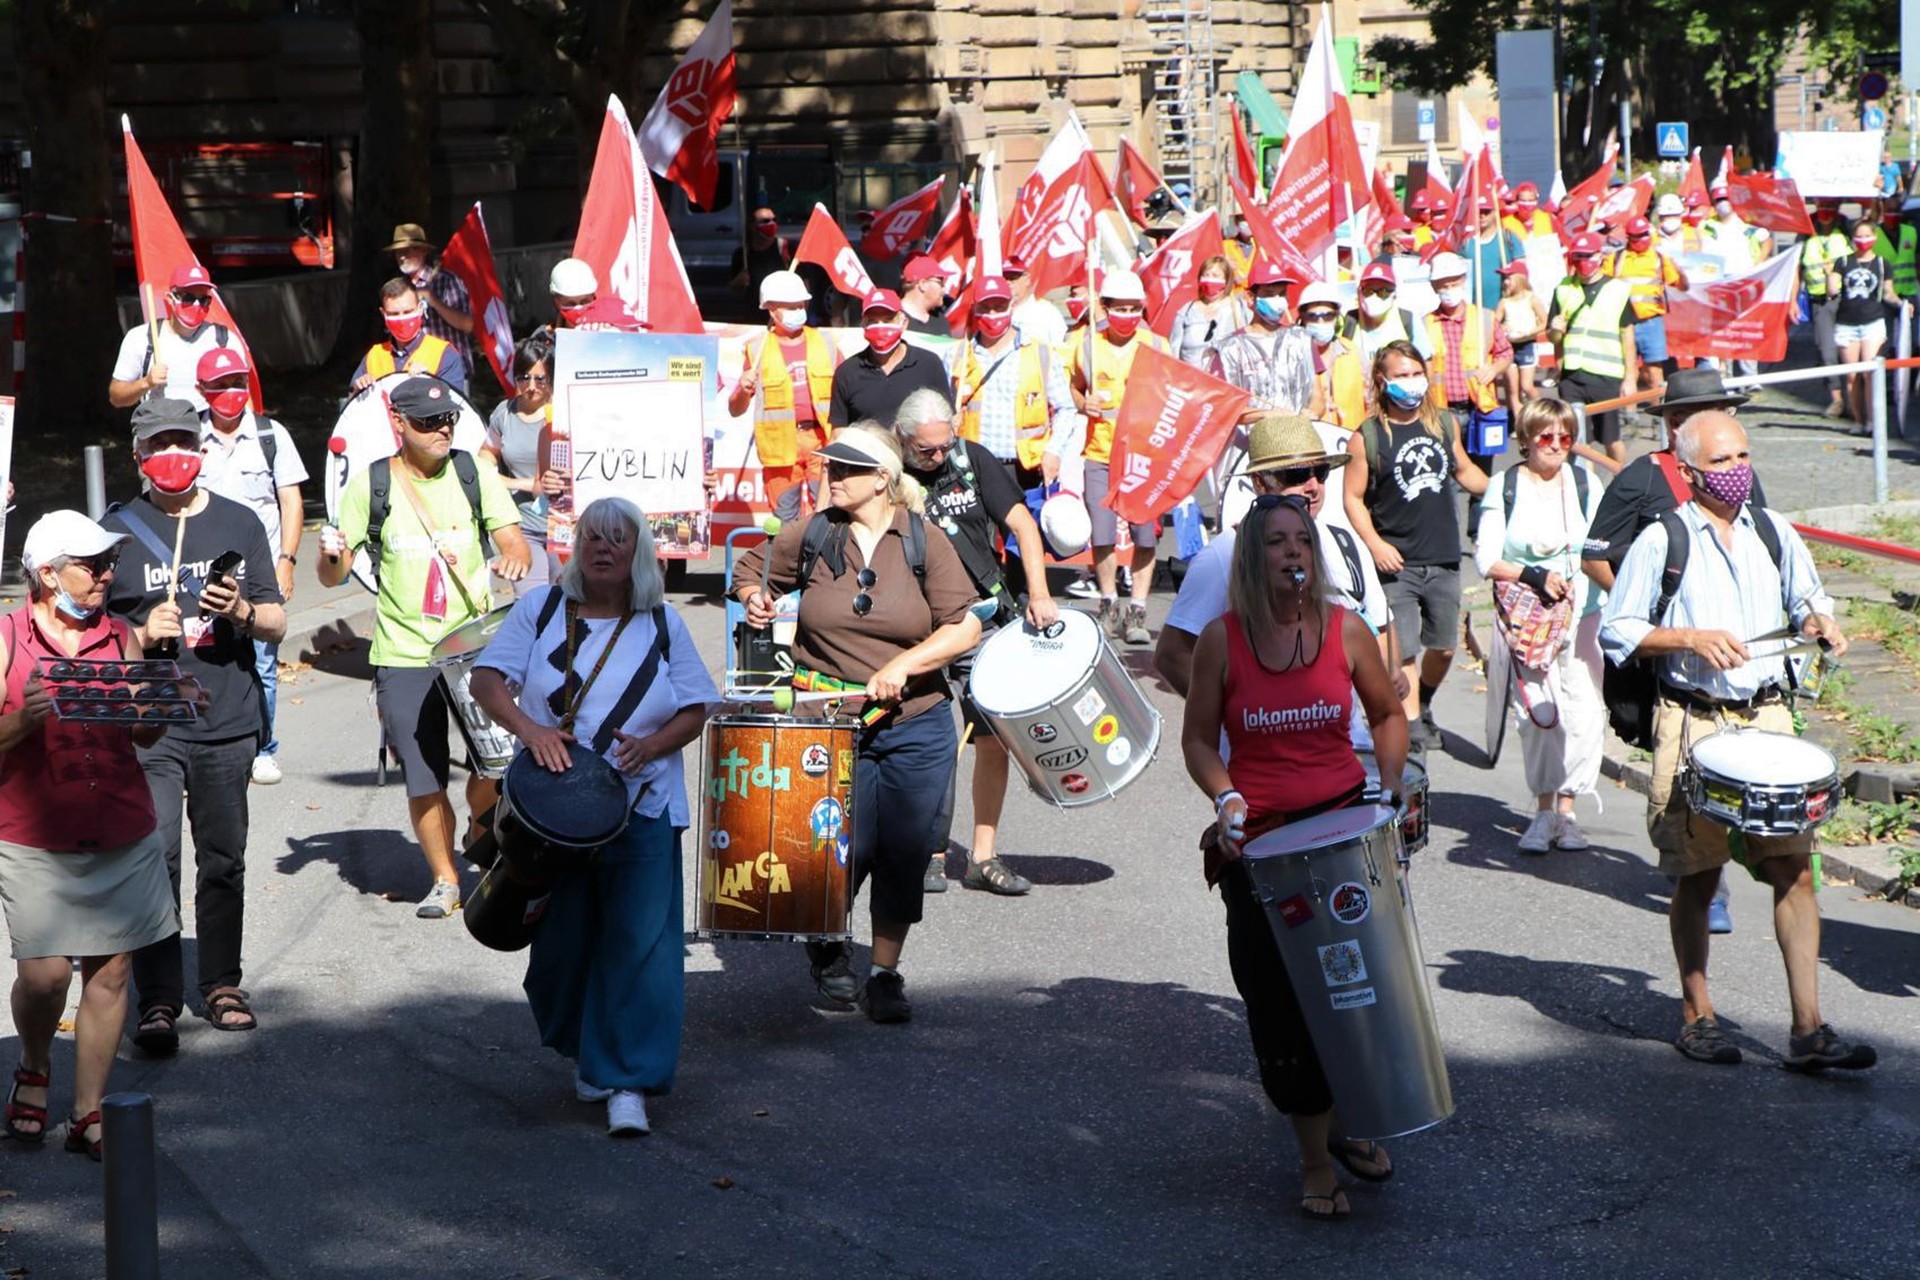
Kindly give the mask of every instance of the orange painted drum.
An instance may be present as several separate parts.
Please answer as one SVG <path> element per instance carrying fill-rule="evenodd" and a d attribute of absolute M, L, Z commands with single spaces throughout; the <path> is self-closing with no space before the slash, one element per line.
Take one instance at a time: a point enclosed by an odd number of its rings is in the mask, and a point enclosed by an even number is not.
<path fill-rule="evenodd" d="M 702 938 L 768 940 L 851 940 L 852 881 L 850 863 L 856 725 L 851 721 L 743 713 L 710 719 L 702 743 L 700 850 L 696 935 Z"/>

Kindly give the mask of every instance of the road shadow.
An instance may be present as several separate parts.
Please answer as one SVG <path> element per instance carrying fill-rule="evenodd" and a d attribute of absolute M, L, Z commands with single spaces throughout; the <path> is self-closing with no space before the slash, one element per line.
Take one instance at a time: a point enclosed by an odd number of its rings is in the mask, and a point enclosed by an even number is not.
<path fill-rule="evenodd" d="M 1066 855 L 1014 854 L 999 851 L 998 856 L 1012 869 L 1038 886 L 1087 886 L 1110 880 L 1116 874 L 1112 866 L 1095 860 Z M 946 858 L 946 876 L 950 882 L 958 882 L 970 867 L 971 847 L 956 840 L 950 840 Z"/>
<path fill-rule="evenodd" d="M 1462 837 L 1445 855 L 1449 862 L 1478 869 L 1520 874 L 1547 883 L 1558 884 L 1603 896 L 1630 907 L 1664 916 L 1667 910 L 1667 883 L 1640 854 L 1596 843 L 1582 851 L 1554 851 L 1540 856 L 1521 853 L 1516 845 L 1532 816 L 1491 797 L 1468 793 L 1440 792 L 1429 794 L 1429 812 L 1435 831 L 1457 831 Z"/>
<path fill-rule="evenodd" d="M 298 660 L 326 673 L 358 680 L 372 680 L 372 668 L 369 660 L 371 637 L 359 634 L 347 619 L 331 622 L 312 633 L 312 643 L 302 648 Z"/>
<path fill-rule="evenodd" d="M 342 882 L 362 893 L 398 901 L 411 901 L 424 895 L 431 886 L 432 877 L 415 843 L 395 828 L 366 827 L 286 839 L 287 851 L 276 860 L 275 871 L 292 877 L 312 864 L 331 864 Z M 472 869 L 461 863 L 463 873 Z"/>
<path fill-rule="evenodd" d="M 1886 929 L 1823 916 L 1821 938 L 1821 958 L 1826 965 L 1864 991 L 1882 995 L 1905 998 L 1920 996 L 1920 968 L 1916 968 L 1913 934 L 1894 927 L 1897 922 L 1891 919 Z M 1885 906 L 1889 912 L 1904 912 L 1912 909 L 1890 903 Z"/>

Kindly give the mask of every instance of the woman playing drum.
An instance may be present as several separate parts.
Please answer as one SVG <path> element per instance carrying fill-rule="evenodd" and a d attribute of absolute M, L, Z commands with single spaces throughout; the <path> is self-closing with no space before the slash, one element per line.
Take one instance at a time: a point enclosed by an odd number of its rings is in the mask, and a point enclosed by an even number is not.
<path fill-rule="evenodd" d="M 906 1022 L 912 1013 L 897 966 L 910 926 L 921 919 L 927 851 L 956 761 L 956 738 L 943 669 L 978 643 L 982 625 L 970 611 L 977 594 L 957 554 L 941 530 L 919 516 L 924 494 L 902 471 L 902 449 L 891 431 L 872 423 L 855 423 L 815 453 L 826 460 L 830 509 L 813 517 L 826 545 L 803 558 L 810 522 L 788 523 L 772 541 L 751 549 L 736 567 L 735 589 L 753 626 L 769 625 L 776 596 L 803 587 L 793 648 L 796 687 L 846 691 L 871 700 L 857 745 L 851 825 L 854 886 L 872 878 L 873 968 L 863 994 L 868 1015 L 876 1022 Z M 860 994 L 843 943 L 807 943 L 812 974 L 821 994 L 844 1005 Z M 923 566 L 911 562 L 914 545 L 922 549 Z"/>
<path fill-rule="evenodd" d="M 700 733 L 717 692 L 681 617 L 665 604 L 657 557 L 644 515 L 625 499 L 604 498 L 591 503 L 577 519 L 575 552 L 554 586 L 520 599 L 476 664 L 470 687 L 478 703 L 548 770 L 563 774 L 570 765 L 569 742 L 591 743 L 611 715 L 621 714 L 605 755 L 626 779 L 633 811 L 623 833 L 599 850 L 593 870 L 557 884 L 534 940 L 525 985 L 543 1043 L 576 1060 L 576 1094 L 584 1101 L 607 1100 L 610 1135 L 648 1132 L 643 1094 L 665 1094 L 672 1085 L 680 1044 L 684 997 L 681 835 L 691 820 L 680 751 Z M 564 607 L 551 607 L 553 591 L 564 597 Z"/>
<path fill-rule="evenodd" d="M 1371 633 L 1358 616 L 1332 604 L 1312 518 L 1297 496 L 1260 495 L 1240 527 L 1231 573 L 1228 613 L 1208 625 L 1197 641 L 1182 736 L 1188 772 L 1215 804 L 1218 821 L 1217 851 L 1209 849 L 1207 876 L 1219 880 L 1226 905 L 1228 957 L 1268 1097 L 1292 1121 L 1302 1156 L 1303 1213 L 1315 1219 L 1343 1217 L 1351 1212 L 1328 1157 L 1367 1181 L 1385 1181 L 1393 1168 L 1380 1146 L 1336 1137 L 1331 1093 L 1267 917 L 1240 857 L 1246 838 L 1314 814 L 1360 803 L 1368 779 L 1347 737 L 1352 699 L 1358 695 L 1370 723 L 1383 786 L 1398 794 L 1408 743 L 1408 723 Z M 1223 727 L 1231 754 L 1230 764 L 1219 750 Z"/>

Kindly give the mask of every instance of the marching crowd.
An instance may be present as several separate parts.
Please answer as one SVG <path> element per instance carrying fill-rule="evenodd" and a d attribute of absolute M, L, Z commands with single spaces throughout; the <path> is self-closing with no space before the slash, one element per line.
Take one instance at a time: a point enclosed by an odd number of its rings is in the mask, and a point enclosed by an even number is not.
<path fill-rule="evenodd" d="M 1460 642 L 1463 545 L 1493 589 L 1499 617 L 1488 683 L 1509 679 L 1532 811 L 1521 852 L 1586 849 L 1574 804 L 1594 790 L 1607 717 L 1606 664 L 1653 663 L 1651 838 L 1675 884 L 1670 925 L 1685 997 L 1679 1051 L 1704 1063 L 1738 1061 L 1706 994 L 1707 936 L 1733 928 L 1719 887 L 1730 856 L 1772 888 L 1793 1016 L 1787 1065 L 1809 1070 L 1873 1064 L 1820 1017 L 1809 835 L 1732 840 L 1673 785 L 1685 743 L 1716 724 L 1790 724 L 1791 677 L 1781 654 L 1748 647 L 1776 630 L 1846 649 L 1806 547 L 1762 502 L 1748 440 L 1719 371 L 1670 358 L 1663 325 L 1668 290 L 1686 285 L 1679 258 L 1708 247 L 1752 265 L 1767 249 L 1716 190 L 1708 207 L 1662 196 L 1654 215 L 1567 236 L 1565 280 L 1529 280 L 1521 239 L 1558 230 L 1553 207 L 1528 185 L 1483 200 L 1460 243 L 1435 245 L 1448 219 L 1421 193 L 1386 224 L 1381 252 L 1328 282 L 1300 281 L 1239 238 L 1196 268 L 1197 295 L 1154 332 L 1140 275 L 1110 268 L 1060 306 L 1032 292 L 1018 257 L 972 287 L 966 333 L 939 354 L 907 335 L 945 329 L 943 276 L 923 257 L 859 301 L 865 349 L 839 360 L 777 235 L 740 267 L 768 322 L 726 395 L 734 414 L 750 414 L 768 502 L 787 522 L 739 565 L 730 587 L 751 625 L 767 625 L 783 592 L 800 587 L 795 678 L 871 699 L 852 782 L 859 813 L 850 856 L 872 911 L 873 949 L 864 981 L 842 944 L 809 943 L 809 973 L 821 996 L 890 1024 L 910 1019 L 901 955 L 926 893 L 945 890 L 960 707 L 974 756 L 968 888 L 1017 897 L 1032 887 L 996 851 L 1010 762 L 967 691 L 966 660 L 992 628 L 1055 622 L 1047 555 L 1091 557 L 1073 585 L 1116 644 L 1152 648 L 1154 668 L 1185 701 L 1184 762 L 1216 810 L 1203 869 L 1225 901 L 1228 951 L 1268 1096 L 1296 1122 L 1309 1217 L 1346 1215 L 1332 1161 L 1365 1180 L 1392 1176 L 1383 1148 L 1347 1140 L 1240 853 L 1256 835 L 1361 798 L 1365 752 L 1389 796 L 1439 735 L 1434 709 Z M 49 1133 L 49 1048 L 78 956 L 82 985 L 68 1149 L 100 1156 L 98 1103 L 131 1003 L 136 1046 L 171 1055 L 188 1002 L 179 929 L 185 827 L 192 837 L 198 997 L 213 1028 L 255 1029 L 241 965 L 249 786 L 279 782 L 273 730 L 277 653 L 302 551 L 301 460 L 284 428 L 249 406 L 249 361 L 208 313 L 216 286 L 200 267 L 174 273 L 162 323 L 127 334 L 107 394 L 131 414 L 142 496 L 96 523 L 70 510 L 43 517 L 25 537 L 30 601 L 3 624 L 7 693 L 0 715 L 0 889 L 18 968 L 12 1006 L 22 1045 L 4 1125 L 24 1143 Z M 527 985 L 543 1040 L 574 1060 L 579 1097 L 607 1101 L 611 1133 L 646 1132 L 645 1098 L 671 1089 L 681 1020 L 681 836 L 691 820 L 681 756 L 719 696 L 663 585 L 645 516 L 616 499 L 580 511 L 565 564 L 547 543 L 547 507 L 569 484 L 540 448 L 552 392 L 552 331 L 522 343 L 478 459 L 451 447 L 472 360 L 468 304 L 418 225 L 397 227 L 379 307 L 386 334 L 354 371 L 351 392 L 384 378 L 397 453 L 354 476 L 318 540 L 318 581 L 337 586 L 364 550 L 378 582 L 372 657 L 379 714 L 405 780 L 408 817 L 434 881 L 418 915 L 451 917 L 463 902 L 457 856 L 484 828 L 498 788 L 470 770 L 464 830 L 452 802 L 448 694 L 430 662 L 438 642 L 489 613 L 496 573 L 517 599 L 475 668 L 474 697 L 547 769 L 565 768 L 571 745 L 593 743 L 625 779 L 635 820 L 536 934 Z M 1192 556 L 1157 638 L 1149 616 L 1163 528 L 1119 519 L 1108 505 L 1117 414 L 1143 348 L 1202 367 L 1249 395 L 1245 417 L 1197 497 L 1212 540 Z M 1914 233 L 1894 209 L 1864 208 L 1850 228 L 1824 203 L 1800 254 L 1815 336 L 1827 360 L 1868 357 L 1887 341 L 1887 304 L 1915 296 Z M 191 723 L 68 721 L 40 673 L 48 661 L 171 656 L 199 704 Z M 636 328 L 583 261 L 552 269 L 556 326 Z M 1613 399 L 1661 387 L 1662 447 L 1629 464 Z M 1830 413 L 1865 420 L 1864 388 L 1835 387 Z M 1433 301 L 1417 310 L 1401 279 L 1415 263 Z"/>

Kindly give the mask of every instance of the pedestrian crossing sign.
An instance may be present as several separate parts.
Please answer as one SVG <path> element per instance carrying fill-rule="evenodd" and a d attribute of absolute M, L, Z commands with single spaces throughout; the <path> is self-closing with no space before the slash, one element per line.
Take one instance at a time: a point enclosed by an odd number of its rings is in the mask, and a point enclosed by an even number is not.
<path fill-rule="evenodd" d="M 1685 158 L 1689 150 L 1689 125 L 1684 122 L 1662 122 L 1657 125 L 1656 132 L 1658 155 L 1662 158 Z"/>

